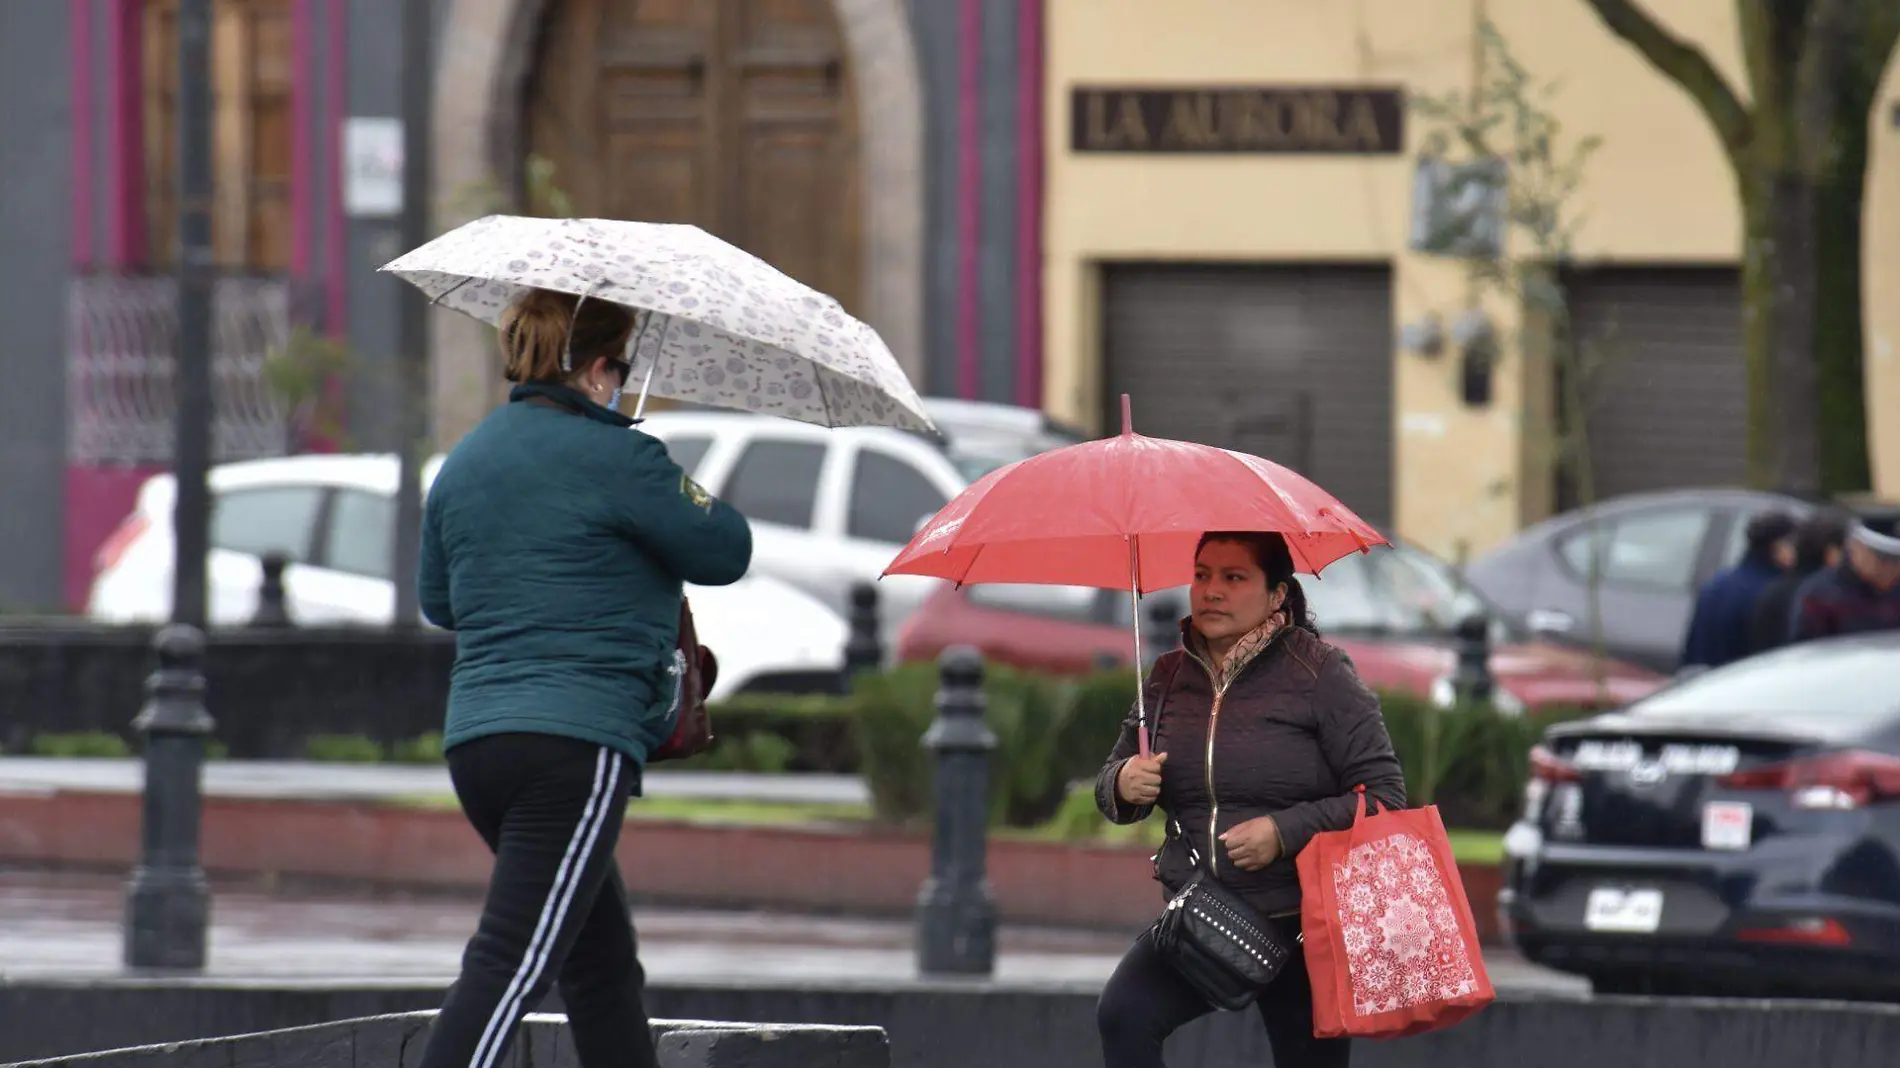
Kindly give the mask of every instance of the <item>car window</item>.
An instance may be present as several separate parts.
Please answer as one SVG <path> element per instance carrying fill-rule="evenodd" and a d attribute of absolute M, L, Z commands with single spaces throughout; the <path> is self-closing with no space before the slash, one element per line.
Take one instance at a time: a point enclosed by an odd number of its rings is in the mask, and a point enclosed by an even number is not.
<path fill-rule="evenodd" d="M 1730 513 L 1728 531 L 1722 556 L 1717 566 L 1721 568 L 1731 567 L 1740 562 L 1746 549 L 1748 518 L 1742 514 Z"/>
<path fill-rule="evenodd" d="M 1373 550 L 1365 556 L 1384 595 L 1394 601 L 1394 610 L 1405 622 L 1405 629 L 1424 634 L 1451 634 L 1463 620 L 1475 615 L 1490 619 L 1490 640 L 1501 643 L 1517 638 L 1502 616 L 1450 566 L 1421 550 L 1408 545 L 1400 544 Z"/>
<path fill-rule="evenodd" d="M 692 476 L 696 474 L 698 466 L 711 446 L 712 438 L 701 436 L 681 436 L 664 439 L 663 443 L 671 459 L 680 466 L 687 475 Z"/>
<path fill-rule="evenodd" d="M 1001 584 L 978 584 L 967 587 L 966 594 L 971 604 L 994 610 L 1077 623 L 1098 623 L 1102 618 L 1101 604 L 1104 591 L 1092 587 L 1005 583 Z M 1127 598 L 1124 593 L 1121 600 L 1126 604 Z"/>
<path fill-rule="evenodd" d="M 812 525 L 819 480 L 826 454 L 825 444 L 763 437 L 749 443 L 728 476 L 721 497 L 750 520 L 807 529 Z"/>
<path fill-rule="evenodd" d="M 1572 533 L 1559 543 L 1559 552 L 1578 579 L 1589 579 L 1592 547 L 1597 549 L 1603 583 L 1665 589 L 1687 589 L 1694 585 L 1700 551 L 1710 523 L 1710 515 L 1704 511 L 1670 510 L 1630 515 Z"/>
<path fill-rule="evenodd" d="M 209 525 L 209 543 L 214 548 L 260 556 L 272 552 L 282 552 L 293 563 L 308 563 L 323 488 L 315 486 L 281 486 L 275 487 L 234 490 L 218 495 L 213 502 Z"/>
<path fill-rule="evenodd" d="M 1893 684 L 1896 646 L 1888 642 L 1844 645 L 1797 645 L 1698 674 L 1635 703 L 1629 710 L 1633 715 L 1686 720 L 1709 719 L 1727 723 L 1739 718 L 1822 723 L 1833 727 L 1875 726 L 1900 710 L 1900 697 Z"/>
<path fill-rule="evenodd" d="M 392 555 L 395 520 L 395 501 L 387 496 L 356 490 L 340 490 L 334 499 L 328 525 L 324 564 L 332 569 L 375 579 L 393 579 Z"/>
<path fill-rule="evenodd" d="M 1379 582 L 1369 556 L 1355 553 L 1326 566 L 1319 576 L 1298 576 L 1314 621 L 1322 630 L 1359 632 L 1411 631 L 1419 629 L 1415 612 L 1408 612 Z"/>
<path fill-rule="evenodd" d="M 921 521 L 933 515 L 947 503 L 948 497 L 920 471 L 907 462 L 878 451 L 866 449 L 858 453 L 850 497 L 848 532 L 850 537 L 898 545 L 909 542 Z"/>

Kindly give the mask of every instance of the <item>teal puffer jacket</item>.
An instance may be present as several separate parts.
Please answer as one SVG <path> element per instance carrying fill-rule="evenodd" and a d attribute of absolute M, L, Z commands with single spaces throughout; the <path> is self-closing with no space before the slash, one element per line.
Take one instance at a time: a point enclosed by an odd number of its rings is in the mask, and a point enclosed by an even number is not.
<path fill-rule="evenodd" d="M 614 748 L 640 765 L 673 730 L 674 660 L 683 582 L 721 586 L 740 580 L 750 563 L 751 529 L 738 511 L 704 493 L 669 456 L 661 443 L 621 416 L 562 386 L 517 385 L 508 404 L 492 413 L 450 452 L 431 487 L 424 509 L 419 576 L 421 606 L 429 621 L 456 632 L 457 644 L 444 739 L 445 749 L 488 734 L 523 732 L 561 735 Z"/>

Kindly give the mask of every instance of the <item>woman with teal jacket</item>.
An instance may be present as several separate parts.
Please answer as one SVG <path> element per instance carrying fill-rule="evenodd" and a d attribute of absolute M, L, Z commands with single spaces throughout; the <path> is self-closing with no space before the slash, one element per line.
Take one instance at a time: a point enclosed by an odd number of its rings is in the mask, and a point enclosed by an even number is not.
<path fill-rule="evenodd" d="M 675 653 L 683 583 L 722 585 L 739 581 L 751 561 L 751 533 L 743 516 L 700 490 L 660 444 L 616 410 L 630 370 L 626 355 L 635 313 L 610 303 L 533 290 L 511 308 L 499 331 L 512 392 L 444 461 L 426 501 L 421 541 L 420 602 L 429 621 L 455 632 L 457 642 L 444 742 L 451 777 L 465 815 L 496 856 L 483 914 L 422 1057 L 422 1068 L 495 1068 L 523 1017 L 558 983 L 583 1068 L 653 1068 L 656 1063 L 626 892 L 613 857 L 622 819 L 650 752 L 670 736 L 678 715 Z"/>

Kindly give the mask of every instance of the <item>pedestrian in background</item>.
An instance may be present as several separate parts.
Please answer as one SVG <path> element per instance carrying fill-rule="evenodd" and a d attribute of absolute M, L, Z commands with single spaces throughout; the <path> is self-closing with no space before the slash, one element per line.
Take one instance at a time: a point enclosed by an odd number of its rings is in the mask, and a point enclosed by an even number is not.
<path fill-rule="evenodd" d="M 1151 756 L 1140 756 L 1138 717 L 1131 713 L 1096 783 L 1096 804 L 1111 821 L 1125 825 L 1148 817 L 1158 805 L 1171 819 L 1167 838 L 1155 859 L 1157 878 L 1172 896 L 1202 868 L 1254 908 L 1291 948 L 1290 958 L 1255 1000 L 1277 1068 L 1344 1068 L 1350 1060 L 1349 1038 L 1315 1039 L 1313 996 L 1300 944 L 1301 883 L 1293 860 L 1314 835 L 1353 826 L 1357 785 L 1386 810 L 1404 807 L 1405 783 L 1377 700 L 1342 651 L 1318 637 L 1285 537 L 1276 533 L 1206 533 L 1198 549 L 1190 599 L 1192 614 L 1182 627 L 1183 648 L 1160 656 L 1147 679 L 1146 707 L 1157 710 Z M 1161 1068 L 1164 1041 L 1173 1030 L 1215 1009 L 1143 933 L 1125 955 L 1099 997 L 1098 1026 L 1107 1068 Z"/>
<path fill-rule="evenodd" d="M 1862 517 L 1850 526 L 1843 557 L 1837 565 L 1814 574 L 1798 588 L 1789 625 L 1791 642 L 1849 634 L 1900 629 L 1900 514 L 1877 517 Z"/>
<path fill-rule="evenodd" d="M 1843 554 L 1848 525 L 1848 515 L 1836 509 L 1814 513 L 1800 523 L 1794 537 L 1794 563 L 1788 570 L 1773 580 L 1762 592 L 1755 608 L 1750 654 L 1764 652 L 1788 643 L 1790 639 L 1790 622 L 1795 595 L 1802 583 L 1819 571 L 1837 566 Z"/>
<path fill-rule="evenodd" d="M 740 580 L 749 565 L 753 541 L 745 518 L 692 483 L 657 439 L 636 430 L 616 407 L 631 368 L 625 358 L 635 314 L 615 304 L 532 290 L 504 318 L 499 332 L 513 389 L 508 404 L 487 416 L 446 458 L 427 498 L 421 541 L 420 602 L 429 621 L 455 632 L 457 644 L 443 744 L 462 811 L 496 856 L 482 916 L 420 1060 L 421 1068 L 495 1068 L 522 1019 L 558 981 L 580 1063 L 586 1068 L 656 1068 L 627 896 L 613 856 L 628 799 L 638 795 L 646 755 L 669 738 L 679 713 L 677 640 L 684 582 L 719 586 Z"/>
<path fill-rule="evenodd" d="M 1712 577 L 1698 595 L 1680 659 L 1681 667 L 1718 667 L 1749 655 L 1753 642 L 1754 611 L 1763 592 L 1794 563 L 1795 520 L 1785 512 L 1769 511 L 1752 517 L 1745 528 L 1746 545 L 1741 560 Z"/>

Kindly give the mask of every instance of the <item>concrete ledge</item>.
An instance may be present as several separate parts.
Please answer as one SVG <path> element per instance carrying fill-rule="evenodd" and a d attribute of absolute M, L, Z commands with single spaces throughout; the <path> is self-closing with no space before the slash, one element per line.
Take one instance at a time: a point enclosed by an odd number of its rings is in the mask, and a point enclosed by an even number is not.
<path fill-rule="evenodd" d="M 353 1019 L 249 1034 L 142 1046 L 17 1063 L 6 1068 L 282 1068 L 413 1068 L 420 1063 L 426 1035 L 436 1012 L 422 1011 Z M 656 1020 L 653 1024 L 662 1068 L 890 1068 L 890 1047 L 884 1032 L 875 1027 Z M 530 1014 L 499 1068 L 579 1068 L 563 1015 Z"/>
<path fill-rule="evenodd" d="M 1094 989 L 1042 990 L 970 981 L 892 990 L 854 985 L 669 984 L 648 989 L 649 1010 L 673 1020 L 768 1020 L 871 1029 L 827 1038 L 793 1026 L 750 1028 L 727 1045 L 696 1036 L 704 1030 L 730 1031 L 730 1024 L 663 1023 L 668 1064 L 693 1067 L 820 1064 L 857 1068 L 1100 1068 Z M 1565 997 L 1513 994 L 1446 1032 L 1392 1042 L 1361 1042 L 1352 1053 L 1356 1068 L 1485 1068 L 1499 1064 L 1549 1068 L 1789 1068 L 1890 1068 L 1900 1061 L 1900 1006 L 1818 1002 Z M 85 984 L 0 984 L 0 1062 L 68 1053 L 105 1044 L 142 1045 L 195 1035 L 271 1030 L 350 1016 L 399 1013 L 355 1048 L 380 1052 L 379 1068 L 397 1068 L 420 1047 L 414 1038 L 432 1015 L 405 1010 L 439 1004 L 442 987 L 394 986 L 345 989 L 334 984 L 172 985 L 151 979 Z M 1239 1068 L 1272 1062 L 1257 1016 L 1241 1013 L 1212 1015 L 1183 1029 L 1168 1045 L 1170 1063 Z M 574 1064 L 566 1029 L 533 1017 L 508 1068 Z M 787 1049 L 775 1035 L 833 1043 L 818 1060 L 719 1060 L 722 1055 L 762 1057 Z M 264 1058 L 235 1057 L 229 1042 L 213 1046 L 221 1059 L 183 1068 L 264 1068 Z M 118 1060 L 64 1058 L 61 1068 L 146 1068 L 135 1056 Z M 273 1063 L 326 1068 L 332 1063 L 301 1055 Z"/>

